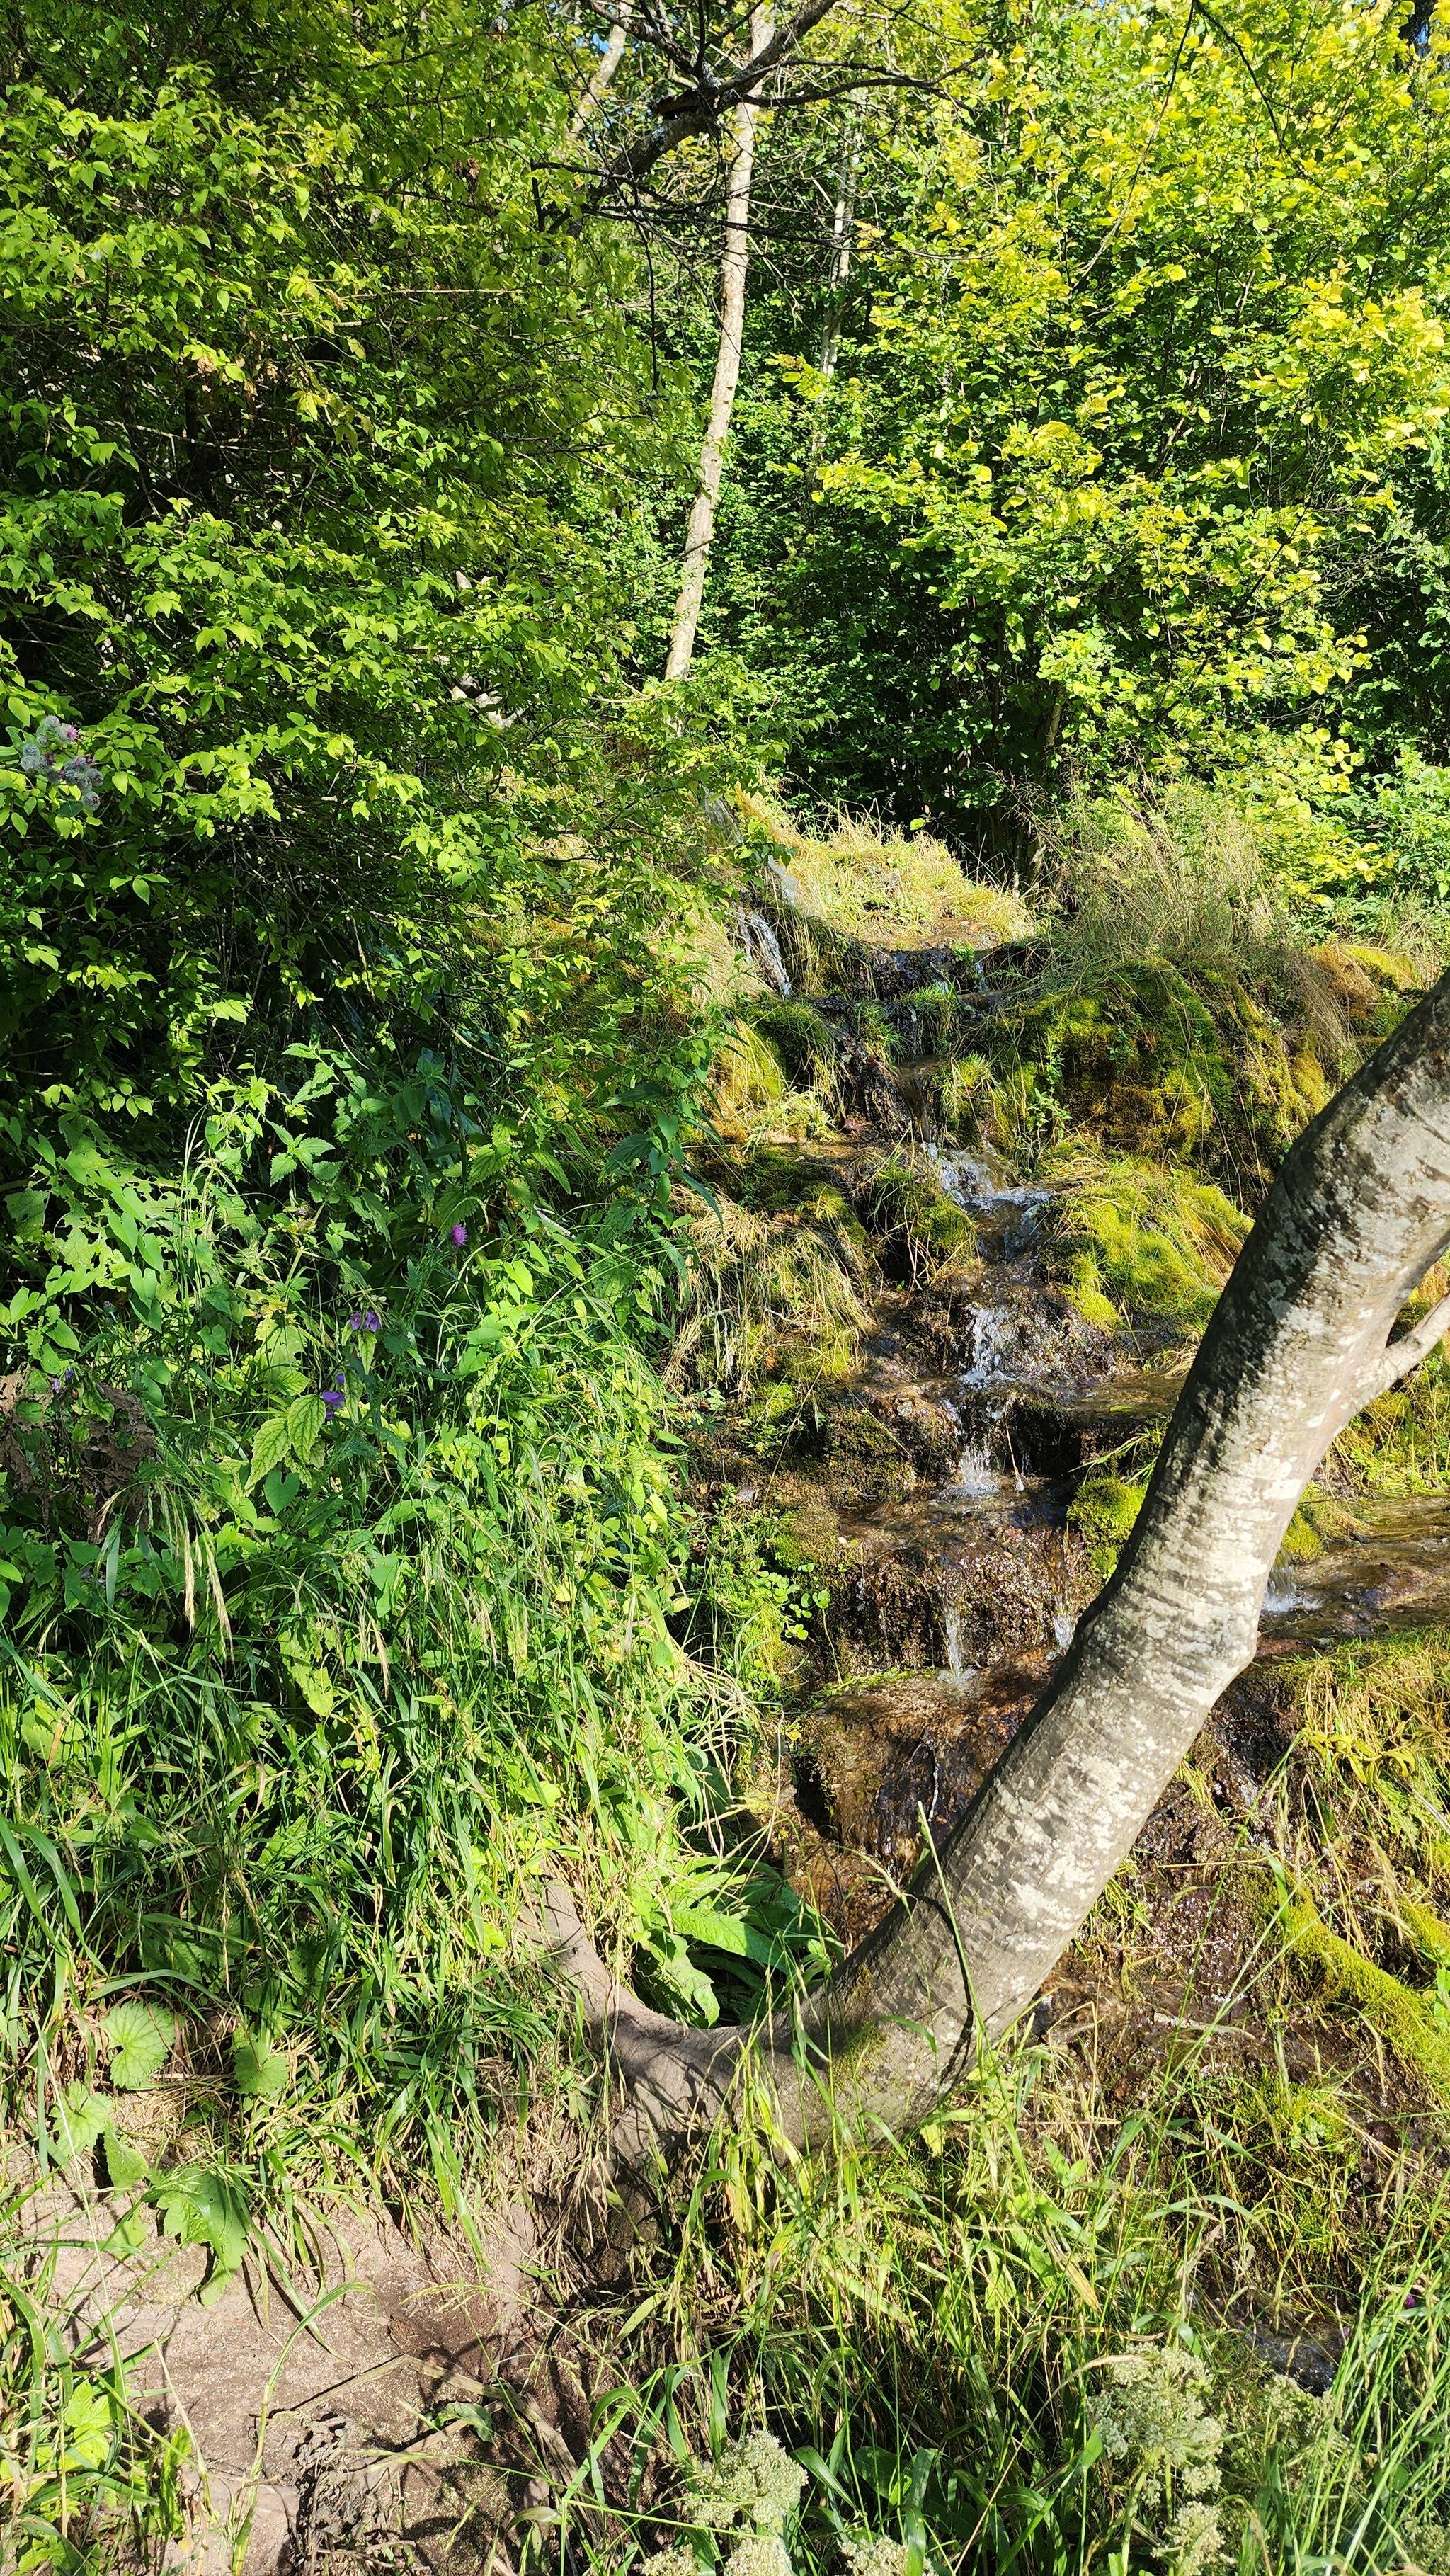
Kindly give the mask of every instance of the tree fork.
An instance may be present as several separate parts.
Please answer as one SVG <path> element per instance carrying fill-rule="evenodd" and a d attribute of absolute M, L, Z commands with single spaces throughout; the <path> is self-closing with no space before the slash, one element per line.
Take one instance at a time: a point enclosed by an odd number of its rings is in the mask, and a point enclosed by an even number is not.
<path fill-rule="evenodd" d="M 559 1963 L 630 2089 L 630 2108 L 616 2136 L 616 2162 L 636 2171 L 720 2110 L 748 2058 L 771 2084 L 783 2133 L 796 2145 L 819 2142 L 839 2120 L 898 2133 L 921 2123 L 970 2064 L 979 2031 L 995 2039 L 1014 2025 L 1083 1923 L 1230 1681 L 1252 1661 L 1267 1580 L 1299 1498 L 1332 1442 L 1360 1410 L 1414 1368 L 1450 1327 L 1450 1296 L 1407 1327 L 1403 1307 L 1450 1245 L 1450 975 L 1445 976 L 1304 1132 L 1286 1157 L 1214 1313 L 1175 1409 L 1137 1521 L 1114 1574 L 1084 1616 L 1061 1666 L 939 1854 L 930 1850 L 892 1912 L 795 2014 L 777 2014 L 758 2030 L 691 2031 L 648 2011 L 614 1983 L 583 1936 L 566 1891 L 552 1897 L 550 1923 Z"/>

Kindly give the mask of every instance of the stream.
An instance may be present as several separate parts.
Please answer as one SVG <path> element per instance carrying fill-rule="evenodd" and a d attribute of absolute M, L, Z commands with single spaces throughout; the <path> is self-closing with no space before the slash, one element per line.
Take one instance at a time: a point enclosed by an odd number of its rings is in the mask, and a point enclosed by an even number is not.
<path fill-rule="evenodd" d="M 1087 1546 L 1068 1520 L 1073 1496 L 1094 1463 L 1117 1460 L 1170 1415 L 1186 1371 L 1183 1351 L 1140 1349 L 1085 1323 L 1043 1270 L 1054 1193 L 1012 1175 L 987 1145 L 961 1146 L 932 1121 L 934 1057 L 918 992 L 953 983 L 956 1047 L 1003 1004 L 975 958 L 946 946 L 859 954 L 852 992 L 813 997 L 803 986 L 787 885 L 772 916 L 741 915 L 740 942 L 774 990 L 815 1011 L 837 1067 L 844 1103 L 837 1133 L 799 1148 L 804 1170 L 829 1176 L 861 1206 L 864 1179 L 887 1152 L 904 1157 L 974 1224 L 978 1258 L 895 1278 L 874 1295 L 859 1368 L 834 1399 L 819 1459 L 783 1457 L 756 1491 L 786 1510 L 806 1556 L 830 1573 L 830 1607 L 815 1619 L 809 1652 L 819 1685 L 800 1719 L 773 1798 L 786 1865 L 847 1939 L 870 1927 L 921 1854 L 923 1827 L 943 1842 L 1036 1697 L 1098 1585 Z M 1268 1586 L 1256 1670 L 1347 1640 L 1450 1620 L 1450 1495 L 1352 1504 L 1343 1534 L 1314 1557 L 1281 1564 Z M 864 1491 L 853 1462 L 868 1432 L 897 1462 L 883 1492 Z M 1253 1801 L 1242 1752 L 1254 1724 L 1241 1720 L 1224 1756 L 1235 1805 Z M 861 1042 L 867 1020 L 895 1037 L 893 1061 Z M 1272 1726 L 1260 1730 L 1270 1766 L 1285 1749 Z"/>

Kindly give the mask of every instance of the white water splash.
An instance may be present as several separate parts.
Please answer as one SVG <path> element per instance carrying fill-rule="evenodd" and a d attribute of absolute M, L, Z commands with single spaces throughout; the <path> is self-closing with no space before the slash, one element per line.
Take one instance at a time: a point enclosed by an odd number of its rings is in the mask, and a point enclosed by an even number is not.
<path fill-rule="evenodd" d="M 1010 1363 L 1020 1359 L 1020 1338 L 1015 1317 L 1009 1311 L 996 1307 L 980 1307 L 972 1310 L 968 1318 L 971 1362 L 964 1375 L 966 1385 L 985 1386 L 1013 1373 Z"/>
<path fill-rule="evenodd" d="M 947 1659 L 945 1670 L 953 1679 L 966 1681 L 974 1678 L 977 1668 L 967 1663 L 963 1652 L 965 1625 L 965 1615 L 959 1610 L 944 1606 L 943 1613 L 943 1628 Z"/>
<path fill-rule="evenodd" d="M 1309 1606 L 1309 1598 L 1301 1586 L 1288 1576 L 1271 1575 L 1263 1599 L 1263 1615 L 1287 1615 Z"/>
<path fill-rule="evenodd" d="M 1051 1625 L 1054 1641 L 1059 1651 L 1065 1651 L 1072 1642 L 1076 1631 L 1076 1619 L 1065 1613 L 1060 1611 L 1052 1614 Z"/>
<path fill-rule="evenodd" d="M 782 998 L 789 998 L 792 990 L 791 980 L 785 967 L 775 932 L 762 913 L 741 907 L 737 914 L 737 933 L 740 945 L 748 960 Z"/>
<path fill-rule="evenodd" d="M 1002 1481 L 1000 1473 L 993 1467 L 984 1442 L 968 1442 L 961 1453 L 952 1481 L 953 1490 L 972 1498 L 986 1498 L 998 1492 Z"/>

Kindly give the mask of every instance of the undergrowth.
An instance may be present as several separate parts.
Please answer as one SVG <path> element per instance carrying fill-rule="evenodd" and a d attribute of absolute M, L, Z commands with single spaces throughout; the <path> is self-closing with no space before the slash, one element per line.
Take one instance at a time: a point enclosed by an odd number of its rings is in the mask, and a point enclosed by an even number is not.
<path fill-rule="evenodd" d="M 1281 2374 L 1280 2353 L 1301 2350 L 1307 2377 L 1327 2378 L 1319 2347 L 1262 2304 L 1279 2214 L 1260 2207 L 1253 2160 L 1286 2163 L 1305 2215 L 1344 2145 L 1345 2114 L 1286 2088 L 1274 2066 L 1226 2091 L 1195 2068 L 1164 2075 L 1126 2120 L 1105 2121 L 1071 2063 L 1051 2049 L 1018 2049 L 985 2065 L 919 2140 L 785 2159 L 749 2125 L 716 2144 L 664 2249 L 636 2256 L 626 2319 L 595 2307 L 588 2330 L 598 2372 L 619 2371 L 618 2386 L 597 2404 L 590 2460 L 558 2501 L 562 2520 L 595 2561 L 640 2559 L 663 2576 L 724 2563 L 741 2576 L 827 2571 L 1146 2569 L 1296 2571 L 1311 2563 L 1369 2572 L 1441 2561 L 1450 2520 L 1450 2288 L 1434 2174 L 1401 2174 L 1347 2230 L 1343 2320 L 1320 2328 L 1338 2365 L 1329 2396 Z"/>

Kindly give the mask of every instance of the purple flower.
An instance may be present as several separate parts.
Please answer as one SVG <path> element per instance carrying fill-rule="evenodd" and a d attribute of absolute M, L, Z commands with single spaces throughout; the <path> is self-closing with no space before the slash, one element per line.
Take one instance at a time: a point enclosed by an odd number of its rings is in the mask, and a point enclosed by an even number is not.
<path fill-rule="evenodd" d="M 364 1319 L 363 1329 L 370 1333 L 378 1333 L 381 1329 L 381 1318 L 375 1310 L 369 1309 Z"/>
<path fill-rule="evenodd" d="M 343 1379 L 339 1378 L 332 1389 L 322 1391 L 321 1401 L 331 1417 L 345 1403 L 346 1395 Z"/>
<path fill-rule="evenodd" d="M 348 1326 L 351 1331 L 358 1332 L 363 1329 L 363 1317 L 361 1313 L 353 1313 L 348 1320 Z"/>
<path fill-rule="evenodd" d="M 456 1247 L 463 1248 L 467 1242 L 467 1230 L 464 1224 L 460 1222 L 456 1222 L 451 1229 L 451 1238 Z"/>

